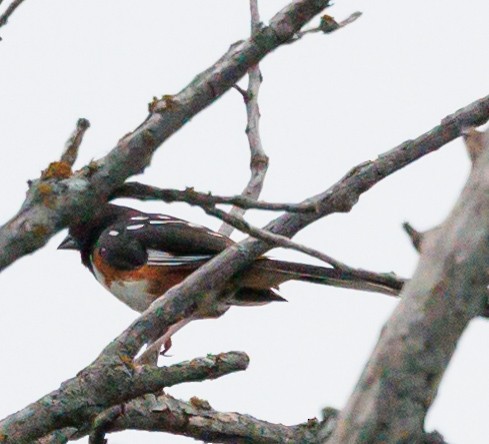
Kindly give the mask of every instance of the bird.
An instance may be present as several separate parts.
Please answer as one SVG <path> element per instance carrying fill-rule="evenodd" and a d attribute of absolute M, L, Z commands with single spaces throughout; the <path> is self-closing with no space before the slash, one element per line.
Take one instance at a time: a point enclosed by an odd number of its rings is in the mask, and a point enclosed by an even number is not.
<path fill-rule="evenodd" d="M 132 208 L 108 203 L 95 212 L 76 219 L 70 224 L 68 234 L 57 248 L 61 250 L 78 250 L 81 255 L 81 261 L 101 284 L 118 299 L 137 312 L 143 312 L 157 299 L 208 261 L 234 243 L 230 238 L 203 226 L 165 214 L 143 212 Z M 346 272 L 333 268 L 273 259 L 262 256 L 232 278 L 226 290 L 227 294 L 222 299 L 227 307 L 234 305 L 253 306 L 286 300 L 278 293 L 278 285 L 290 280 L 305 281 L 338 287 L 353 288 L 392 295 L 400 293 L 400 285 L 379 279 L 360 279 Z M 165 347 L 164 354 L 171 345 L 171 335 L 192 319 L 188 318 L 172 327 L 160 341 Z"/>

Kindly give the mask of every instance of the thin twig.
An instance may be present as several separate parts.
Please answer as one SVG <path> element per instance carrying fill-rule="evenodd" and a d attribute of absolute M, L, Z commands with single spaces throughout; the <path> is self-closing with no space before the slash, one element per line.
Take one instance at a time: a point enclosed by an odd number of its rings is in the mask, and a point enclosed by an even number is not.
<path fill-rule="evenodd" d="M 116 419 L 111 427 L 109 432 L 114 432 L 133 429 L 137 430 L 158 431 L 191 437 L 201 442 L 225 443 L 294 444 L 310 444 L 317 443 L 317 432 L 320 427 L 320 422 L 316 420 L 311 420 L 303 424 L 289 426 L 281 424 L 276 424 L 258 419 L 250 415 L 233 412 L 223 412 L 217 411 L 205 400 L 194 398 L 187 402 L 176 399 L 167 394 L 156 396 L 147 396 L 126 404 L 125 409 L 125 414 Z"/>
<path fill-rule="evenodd" d="M 24 0 L 13 0 L 2 15 L 0 15 L 0 27 L 5 25 L 10 17 L 17 8 Z"/>
<path fill-rule="evenodd" d="M 266 174 L 268 167 L 269 159 L 263 148 L 260 135 L 259 126 L 260 113 L 258 103 L 258 97 L 259 91 L 262 81 L 262 76 L 258 64 L 248 70 L 248 84 L 247 91 L 243 92 L 239 87 L 235 88 L 243 95 L 247 113 L 247 125 L 246 130 L 251 156 L 250 164 L 251 176 L 247 185 L 240 195 L 257 200 L 262 190 Z M 251 30 L 251 35 L 254 36 L 260 29 L 261 23 L 258 8 L 258 0 L 250 0 Z M 225 223 L 219 229 L 219 233 L 228 236 L 233 232 L 233 226 Z M 230 214 L 236 216 L 243 216 L 246 210 L 243 207 L 235 206 L 231 209 Z"/>
<path fill-rule="evenodd" d="M 86 130 L 90 127 L 90 123 L 87 119 L 81 118 L 77 122 L 76 128 L 75 129 L 70 137 L 67 141 L 63 152 L 60 160 L 66 163 L 72 167 L 77 158 L 78 154 L 79 147 L 83 139 L 84 134 Z"/>
<path fill-rule="evenodd" d="M 410 238 L 412 244 L 416 250 L 416 251 L 420 252 L 421 250 L 421 245 L 423 238 L 423 233 L 417 231 L 414 227 L 413 228 L 409 222 L 404 222 L 402 226 L 405 231 Z"/>
<path fill-rule="evenodd" d="M 273 203 L 255 200 L 246 196 L 239 195 L 233 196 L 219 196 L 196 191 L 192 187 L 185 190 L 163 189 L 132 181 L 126 183 L 114 191 L 109 199 L 124 198 L 131 198 L 141 200 L 160 200 L 168 203 L 175 202 L 183 202 L 200 207 L 213 206 L 217 204 L 230 205 L 234 205 L 246 209 L 255 209 L 271 211 L 284 211 L 296 213 L 313 213 L 317 211 L 316 205 L 302 203 L 298 204 L 288 203 Z"/>
<path fill-rule="evenodd" d="M 362 16 L 362 12 L 356 11 L 349 16 L 341 22 L 337 22 L 332 16 L 326 15 L 322 16 L 319 26 L 298 32 L 290 42 L 294 42 L 299 40 L 307 34 L 322 32 L 323 33 L 331 33 L 348 25 L 352 23 Z"/>

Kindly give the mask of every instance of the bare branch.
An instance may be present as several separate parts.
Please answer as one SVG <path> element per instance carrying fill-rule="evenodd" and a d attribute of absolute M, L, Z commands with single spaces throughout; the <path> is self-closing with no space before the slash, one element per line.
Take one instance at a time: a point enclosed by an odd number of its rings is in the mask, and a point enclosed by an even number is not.
<path fill-rule="evenodd" d="M 354 392 L 340 416 L 338 425 L 328 444 L 352 443 L 409 442 L 420 442 L 426 414 L 435 397 L 444 372 L 449 363 L 459 339 L 470 320 L 483 314 L 488 304 L 488 279 L 486 271 L 489 266 L 489 185 L 489 145 L 487 141 L 474 165 L 467 182 L 454 208 L 439 229 L 433 230 L 424 235 L 419 264 L 411 281 L 404 287 L 401 300 L 388 322 Z"/>
<path fill-rule="evenodd" d="M 77 122 L 76 128 L 70 137 L 67 141 L 63 152 L 60 161 L 65 163 L 73 167 L 78 155 L 78 151 L 82 141 L 85 131 L 90 127 L 90 123 L 87 119 L 81 118 Z"/>
<path fill-rule="evenodd" d="M 219 196 L 195 191 L 192 187 L 185 190 L 163 189 L 136 182 L 126 182 L 112 193 L 109 199 L 124 198 L 131 198 L 141 200 L 161 200 L 168 203 L 175 202 L 182 202 L 201 207 L 213 206 L 217 204 L 234 205 L 246 209 L 256 209 L 272 211 L 282 211 L 304 213 L 312 213 L 317 210 L 313 205 L 309 205 L 288 203 L 273 203 L 261 201 L 256 201 L 253 199 L 242 195 L 230 196 Z"/>
<path fill-rule="evenodd" d="M 251 35 L 252 35 L 256 34 L 259 30 L 261 25 L 258 7 L 258 0 L 250 0 L 250 6 L 251 28 Z"/>
<path fill-rule="evenodd" d="M 162 388 L 185 382 L 214 379 L 233 372 L 245 370 L 249 362 L 247 355 L 241 352 L 231 352 L 218 355 L 211 355 L 163 368 L 149 366 L 135 367 L 131 358 L 125 355 L 111 354 L 109 347 L 96 361 L 73 378 L 63 383 L 59 389 L 47 395 L 24 409 L 0 421 L 0 436 L 8 437 L 3 442 L 31 442 L 54 431 L 67 427 L 76 427 L 80 433 L 90 433 L 92 429 L 87 429 L 87 424 L 92 424 L 93 417 L 99 420 L 94 424 L 95 428 L 100 427 L 110 417 L 102 415 L 107 409 L 146 394 L 160 392 Z M 25 415 L 29 415 L 29 422 L 25 423 Z M 50 435 L 44 439 L 50 439 L 54 436 Z"/>
<path fill-rule="evenodd" d="M 280 424 L 275 424 L 257 419 L 249 415 L 245 415 L 234 412 L 219 412 L 215 410 L 205 401 L 194 398 L 188 403 L 176 399 L 168 395 L 153 396 L 149 395 L 125 405 L 125 414 L 120 416 L 111 424 L 110 432 L 132 429 L 154 431 L 163 431 L 178 435 L 188 436 L 198 440 L 215 443 L 237 443 L 252 442 L 256 444 L 294 444 L 298 443 L 311 444 L 317 442 L 316 438 L 319 422 L 311 419 L 308 423 L 294 426 L 287 426 Z"/>
<path fill-rule="evenodd" d="M 326 7 L 329 0 L 296 0 L 285 7 L 271 19 L 269 26 L 263 26 L 256 35 L 232 46 L 226 54 L 208 69 L 200 74 L 185 88 L 174 96 L 166 95 L 150 104 L 150 114 L 140 126 L 121 139 L 117 145 L 107 156 L 91 163 L 68 178 L 52 176 L 48 181 L 43 178 L 31 182 L 26 199 L 19 212 L 13 218 L 0 228 L 0 271 L 19 258 L 40 248 L 56 233 L 66 226 L 68 222 L 84 213 L 88 207 L 95 211 L 103 205 L 113 190 L 121 185 L 130 176 L 143 172 L 158 147 L 194 116 L 219 98 L 264 57 L 290 39 L 307 22 Z"/>
<path fill-rule="evenodd" d="M 259 126 L 260 113 L 258 103 L 259 90 L 262 82 L 262 76 L 258 64 L 250 68 L 248 75 L 249 80 L 247 90 L 243 96 L 246 107 L 247 115 L 247 123 L 246 132 L 250 149 L 251 159 L 250 164 L 251 176 L 247 185 L 241 194 L 253 200 L 257 200 L 262 190 L 266 174 L 268 167 L 269 159 L 263 148 L 260 135 Z M 251 28 L 251 35 L 254 36 L 259 32 L 261 24 L 258 9 L 258 0 L 250 0 Z M 219 228 L 219 233 L 228 236 L 233 232 L 233 226 L 225 223 Z M 239 206 L 235 206 L 231 209 L 230 214 L 236 216 L 241 216 L 245 213 L 245 209 Z"/>
<path fill-rule="evenodd" d="M 363 14 L 359 11 L 353 12 L 350 16 L 343 20 L 344 21 L 339 22 L 339 26 L 340 28 L 346 26 L 360 18 L 362 15 Z"/>
<path fill-rule="evenodd" d="M 413 245 L 415 249 L 419 252 L 421 251 L 421 245 L 423 238 L 423 233 L 420 232 L 413 228 L 408 222 L 404 222 L 403 227 L 406 232 L 410 238 Z"/>
<path fill-rule="evenodd" d="M 315 444 L 330 436 L 336 424 L 338 411 L 332 408 L 323 409 L 323 419 L 319 421 L 313 418 L 302 424 L 287 426 L 280 424 L 275 424 L 257 419 L 251 416 L 233 412 L 221 412 L 214 410 L 208 402 L 194 397 L 188 403 L 174 398 L 167 394 L 142 396 L 127 403 L 123 407 L 124 415 L 115 415 L 106 424 L 106 433 L 118 432 L 128 430 L 140 430 L 165 432 L 177 435 L 187 436 L 201 441 L 226 444 L 235 443 L 274 444 Z M 446 444 L 442 437 L 437 432 L 425 434 L 422 444 Z M 78 439 L 85 435 L 80 433 L 73 438 Z"/>
<path fill-rule="evenodd" d="M 0 16 L 0 27 L 4 26 L 8 21 L 8 20 L 13 13 L 20 5 L 25 0 L 13 0 L 8 6 L 4 13 Z"/>
<path fill-rule="evenodd" d="M 322 15 L 319 26 L 317 27 L 302 31 L 299 31 L 296 35 L 293 41 L 297 41 L 307 34 L 320 32 L 325 33 L 331 33 L 352 23 L 361 17 L 362 13 L 358 11 L 353 13 L 341 22 L 337 22 L 332 16 L 326 15 Z"/>

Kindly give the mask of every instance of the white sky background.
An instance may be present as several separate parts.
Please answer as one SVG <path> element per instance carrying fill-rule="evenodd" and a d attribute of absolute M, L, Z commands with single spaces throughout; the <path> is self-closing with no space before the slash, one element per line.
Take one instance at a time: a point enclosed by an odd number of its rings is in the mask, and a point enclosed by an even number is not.
<path fill-rule="evenodd" d="M 328 12 L 340 20 L 358 9 L 365 14 L 359 21 L 331 35 L 314 35 L 273 52 L 261 65 L 264 81 L 260 95 L 262 141 L 271 161 L 262 199 L 295 202 L 326 189 L 350 168 L 430 129 L 448 114 L 488 93 L 487 22 L 489 7 L 485 1 L 443 1 L 339 0 Z M 90 119 L 91 125 L 82 146 L 77 166 L 106 154 L 124 134 L 135 128 L 147 116 L 147 104 L 153 96 L 176 93 L 224 53 L 232 43 L 249 35 L 248 1 L 213 0 L 184 2 L 108 0 L 26 0 L 0 32 L 0 186 L 3 191 L 0 206 L 2 223 L 12 216 L 22 203 L 27 183 L 59 155 L 79 116 Z M 378 337 L 380 330 L 396 303 L 385 296 L 292 282 L 281 289 L 289 303 L 257 308 L 234 308 L 219 320 L 194 322 L 176 335 L 169 363 L 229 350 L 246 350 L 252 360 L 248 370 L 210 382 L 189 384 L 167 389 L 172 395 L 185 399 L 195 395 L 208 400 L 216 410 L 245 412 L 265 420 L 293 425 L 318 415 L 323 406 L 343 407 Z M 55 251 L 63 232 L 39 252 L 14 264 L 0 275 L 0 418 L 12 413 L 54 389 L 93 360 L 103 347 L 137 316 L 103 289 L 80 263 L 78 254 Z M 469 164 L 460 139 L 390 177 L 364 195 L 349 215 L 333 215 L 304 230 L 296 239 L 355 266 L 410 276 L 418 259 L 400 225 L 407 219 L 418 229 L 427 229 L 443 220 L 454 203 L 467 175 Z M 237 91 L 231 91 L 188 124 L 160 148 L 141 180 L 160 187 L 183 188 L 187 186 L 220 194 L 239 193 L 249 177 L 244 105 Z M 482 319 L 473 322 L 461 341 L 427 421 L 427 430 L 438 429 L 450 443 L 487 443 L 487 408 L 489 404 L 489 324 Z M 220 223 L 185 205 L 129 202 L 138 208 L 166 212 L 216 228 Z M 110 436 L 109 443 L 183 443 L 191 440 L 170 435 L 127 432 Z M 261 0 L 260 11 L 265 22 L 287 1 Z M 275 215 L 249 212 L 248 219 L 261 226 Z M 312 262 L 309 257 L 276 250 L 274 256 Z"/>

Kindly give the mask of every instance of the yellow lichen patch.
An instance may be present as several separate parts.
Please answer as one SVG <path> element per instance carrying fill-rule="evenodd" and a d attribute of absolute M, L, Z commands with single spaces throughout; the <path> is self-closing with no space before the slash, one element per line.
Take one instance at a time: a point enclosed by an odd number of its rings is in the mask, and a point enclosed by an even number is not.
<path fill-rule="evenodd" d="M 45 196 L 49 195 L 52 191 L 52 187 L 50 184 L 46 183 L 40 183 L 38 186 L 38 190 L 41 195 L 41 196 Z"/>
<path fill-rule="evenodd" d="M 149 112 L 162 112 L 166 110 L 171 110 L 176 108 L 177 104 L 173 95 L 163 95 L 161 99 L 156 98 L 158 97 L 153 97 L 153 100 L 148 104 L 148 108 Z"/>
<path fill-rule="evenodd" d="M 175 100 L 173 95 L 163 95 L 162 98 L 162 100 L 164 100 L 166 109 L 171 109 L 176 107 L 177 103 Z"/>
<path fill-rule="evenodd" d="M 55 199 L 52 193 L 52 188 L 51 184 L 43 182 L 42 182 L 38 185 L 37 189 L 44 205 L 49 208 L 53 207 L 55 203 Z"/>
<path fill-rule="evenodd" d="M 57 161 L 49 164 L 48 168 L 42 172 L 41 177 L 42 180 L 53 179 L 51 178 L 60 179 L 65 179 L 71 176 L 72 174 L 71 166 L 67 163 L 62 161 Z"/>

